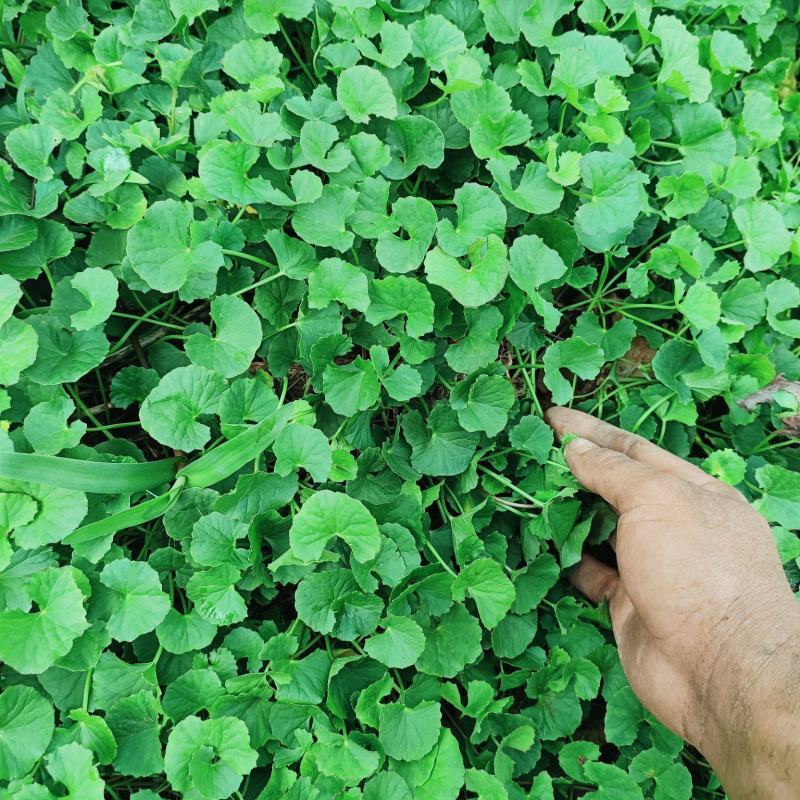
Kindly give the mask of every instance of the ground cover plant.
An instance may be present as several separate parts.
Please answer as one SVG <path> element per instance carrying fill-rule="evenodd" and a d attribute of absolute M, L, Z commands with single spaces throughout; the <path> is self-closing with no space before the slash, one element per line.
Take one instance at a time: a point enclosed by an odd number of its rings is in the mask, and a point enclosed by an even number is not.
<path fill-rule="evenodd" d="M 608 508 L 579 492 L 541 415 L 551 403 L 572 404 L 652 439 L 742 490 L 771 521 L 790 582 L 799 580 L 800 481 L 797 455 L 800 305 L 797 0 L 580 0 L 85 0 L 0 3 L 0 602 L 0 795 L 17 800 L 128 798 L 366 800 L 722 798 L 722 791 L 701 758 L 642 709 L 623 676 L 606 615 L 575 596 L 564 577 L 585 546 L 601 547 L 614 526 Z"/>

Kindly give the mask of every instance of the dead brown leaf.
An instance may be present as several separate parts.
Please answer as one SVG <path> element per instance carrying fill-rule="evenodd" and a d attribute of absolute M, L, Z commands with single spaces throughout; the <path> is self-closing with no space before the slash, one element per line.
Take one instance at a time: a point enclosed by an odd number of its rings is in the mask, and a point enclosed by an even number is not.
<path fill-rule="evenodd" d="M 800 382 L 787 380 L 783 375 L 778 374 L 768 385 L 744 398 L 738 401 L 738 405 L 748 411 L 752 411 L 762 404 L 768 404 L 772 402 L 777 392 L 781 391 L 791 393 L 800 403 Z M 789 436 L 800 437 L 800 412 L 783 418 L 783 428 L 781 432 Z"/>
<path fill-rule="evenodd" d="M 617 374 L 623 377 L 635 377 L 643 374 L 640 369 L 641 365 L 650 363 L 655 356 L 657 351 L 651 347 L 645 338 L 641 336 L 635 336 L 629 350 L 617 363 Z"/>

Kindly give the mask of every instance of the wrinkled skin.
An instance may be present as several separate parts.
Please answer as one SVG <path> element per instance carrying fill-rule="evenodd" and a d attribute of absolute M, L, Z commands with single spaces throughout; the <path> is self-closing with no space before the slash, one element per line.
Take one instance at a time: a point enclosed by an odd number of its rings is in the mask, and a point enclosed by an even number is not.
<path fill-rule="evenodd" d="M 619 516 L 613 540 L 619 569 L 611 568 L 586 553 L 572 575 L 575 586 L 594 602 L 607 600 L 624 671 L 641 702 L 668 727 L 698 747 L 718 772 L 732 800 L 794 797 L 800 792 L 800 736 L 796 722 L 800 707 L 800 607 L 786 580 L 768 523 L 737 490 L 642 438 L 572 409 L 552 408 L 546 418 L 561 439 L 567 433 L 578 435 L 564 447 L 567 463 L 582 485 L 606 499 Z"/>

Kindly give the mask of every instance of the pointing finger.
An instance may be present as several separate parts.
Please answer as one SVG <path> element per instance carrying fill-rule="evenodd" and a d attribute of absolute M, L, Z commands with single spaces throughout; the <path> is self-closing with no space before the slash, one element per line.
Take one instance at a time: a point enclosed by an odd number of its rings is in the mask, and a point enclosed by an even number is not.
<path fill-rule="evenodd" d="M 579 482 L 589 490 L 601 496 L 620 513 L 630 510 L 646 499 L 644 492 L 658 480 L 664 480 L 664 474 L 649 465 L 642 463 L 614 450 L 598 446 L 585 439 L 579 438 L 573 440 L 565 447 L 564 454 L 568 465 Z"/>
<path fill-rule="evenodd" d="M 653 467 L 662 472 L 708 490 L 743 501 L 743 496 L 732 487 L 710 476 L 698 467 L 635 434 L 621 429 L 585 413 L 576 410 L 555 406 L 546 413 L 546 418 L 561 439 L 566 433 L 573 433 L 604 448 L 617 451 L 635 460 Z"/>

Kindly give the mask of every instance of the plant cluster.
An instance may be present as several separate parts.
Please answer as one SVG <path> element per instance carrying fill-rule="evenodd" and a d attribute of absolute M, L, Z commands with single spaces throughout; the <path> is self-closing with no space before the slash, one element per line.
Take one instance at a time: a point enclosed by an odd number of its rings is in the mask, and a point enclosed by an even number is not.
<path fill-rule="evenodd" d="M 799 580 L 800 464 L 790 433 L 797 431 L 800 318 L 798 0 L 8 0 L 0 5 L 0 712 L 0 795 L 13 800 L 167 800 L 457 800 L 615 800 L 721 798 L 719 784 L 698 755 L 643 710 L 624 678 L 605 612 L 578 599 L 563 578 L 587 546 L 603 546 L 614 518 L 600 503 L 582 497 L 541 414 L 549 404 L 572 404 L 649 438 L 742 490 L 769 517 L 790 581 Z"/>

